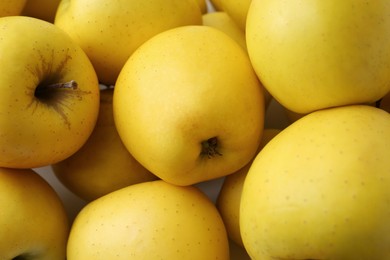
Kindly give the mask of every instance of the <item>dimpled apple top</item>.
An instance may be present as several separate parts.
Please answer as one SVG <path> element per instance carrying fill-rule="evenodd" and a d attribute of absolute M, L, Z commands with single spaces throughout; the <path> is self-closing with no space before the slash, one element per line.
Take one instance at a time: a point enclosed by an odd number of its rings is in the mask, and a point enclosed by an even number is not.
<path fill-rule="evenodd" d="M 253 259 L 267 260 L 280 259 L 384 260 L 390 260 L 390 114 L 375 107 L 360 105 L 353 105 L 316 111 L 299 119 L 283 130 L 264 147 L 255 159 L 247 174 L 242 193 L 240 215 L 240 228 L 244 245 Z"/>
<path fill-rule="evenodd" d="M 18 16 L 0 18 L 0 66 L 2 70 L 0 78 L 0 167 L 29 168 L 45 166 L 62 160 L 77 151 L 85 142 L 91 133 L 96 122 L 99 108 L 99 87 L 96 74 L 89 60 L 80 47 L 76 44 L 61 30 L 52 24 L 39 19 Z"/>
<path fill-rule="evenodd" d="M 386 0 L 369 1 L 365 0 L 315 0 L 309 1 L 293 0 L 289 1 L 281 0 L 253 0 L 248 11 L 246 30 L 248 52 L 256 72 L 264 85 L 274 98 L 290 110 L 299 113 L 305 113 L 324 108 L 344 105 L 368 103 L 374 102 L 390 91 L 390 15 L 390 1 Z"/>
<path fill-rule="evenodd" d="M 188 185 L 230 174 L 242 167 L 254 156 L 260 141 L 263 128 L 264 110 L 264 97 L 262 87 L 256 76 L 246 53 L 240 45 L 224 33 L 214 28 L 206 26 L 185 26 L 160 33 L 142 45 L 128 60 L 121 72 L 114 90 L 113 108 L 115 122 L 120 136 L 130 153 L 143 165 L 153 173 L 167 182 L 182 185 Z"/>

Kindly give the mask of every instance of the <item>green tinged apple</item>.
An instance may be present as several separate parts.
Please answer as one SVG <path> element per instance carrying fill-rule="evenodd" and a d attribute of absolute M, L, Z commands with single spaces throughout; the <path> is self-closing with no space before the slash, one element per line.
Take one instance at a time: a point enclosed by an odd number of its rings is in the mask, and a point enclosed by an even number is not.
<path fill-rule="evenodd" d="M 357 260 L 390 259 L 390 137 L 390 114 L 376 107 L 360 105 L 354 105 L 317 111 L 302 117 L 283 130 L 268 143 L 257 156 L 249 170 L 243 186 L 240 213 L 240 226 L 243 243 L 249 254 L 254 259 L 268 260 L 281 259 L 312 259 Z"/>

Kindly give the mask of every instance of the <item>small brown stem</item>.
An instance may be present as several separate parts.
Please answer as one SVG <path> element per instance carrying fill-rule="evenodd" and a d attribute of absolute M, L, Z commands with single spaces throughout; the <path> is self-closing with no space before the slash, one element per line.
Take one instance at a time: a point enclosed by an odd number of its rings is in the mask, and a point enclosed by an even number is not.
<path fill-rule="evenodd" d="M 50 84 L 46 86 L 42 86 L 42 88 L 47 89 L 53 89 L 69 88 L 74 90 L 77 89 L 78 85 L 76 81 L 75 80 L 71 80 L 71 81 L 63 83 L 56 83 Z"/>
<path fill-rule="evenodd" d="M 209 139 L 204 141 L 201 143 L 202 147 L 201 154 L 203 156 L 207 156 L 209 159 L 217 155 L 222 156 L 222 154 L 216 149 L 219 148 L 218 141 L 217 137 L 213 137 Z"/>
<path fill-rule="evenodd" d="M 63 83 L 52 83 L 47 84 L 43 83 L 37 86 L 37 87 L 34 94 L 37 98 L 42 100 L 45 99 L 50 99 L 52 96 L 55 90 L 66 89 L 75 90 L 78 88 L 78 84 L 75 80 L 71 80 L 71 81 Z"/>

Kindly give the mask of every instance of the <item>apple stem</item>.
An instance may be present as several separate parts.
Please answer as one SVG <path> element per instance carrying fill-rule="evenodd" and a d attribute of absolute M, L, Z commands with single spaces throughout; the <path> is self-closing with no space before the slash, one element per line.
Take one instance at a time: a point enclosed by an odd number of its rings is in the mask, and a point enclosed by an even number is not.
<path fill-rule="evenodd" d="M 71 80 L 71 81 L 63 83 L 56 83 L 45 86 L 44 88 L 48 89 L 52 88 L 56 89 L 67 88 L 73 89 L 73 90 L 77 89 L 78 85 L 76 81 L 75 80 Z"/>
<path fill-rule="evenodd" d="M 49 93 L 53 93 L 53 90 L 66 89 L 76 90 L 78 88 L 78 84 L 75 80 L 71 80 L 71 81 L 63 83 L 43 84 L 38 85 L 38 86 L 35 90 L 35 91 L 34 95 L 39 99 L 49 99 L 49 98 L 51 94 Z"/>
<path fill-rule="evenodd" d="M 218 141 L 217 137 L 213 137 L 209 139 L 202 142 L 202 148 L 201 155 L 207 155 L 208 158 L 211 158 L 217 155 L 222 156 L 222 154 L 217 150 L 218 146 Z"/>

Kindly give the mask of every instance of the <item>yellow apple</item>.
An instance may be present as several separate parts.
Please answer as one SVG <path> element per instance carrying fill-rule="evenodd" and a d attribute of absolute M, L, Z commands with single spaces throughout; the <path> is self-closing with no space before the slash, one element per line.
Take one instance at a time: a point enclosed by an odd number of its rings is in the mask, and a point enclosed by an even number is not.
<path fill-rule="evenodd" d="M 208 9 L 207 11 L 207 5 L 206 0 L 195 0 L 197 3 L 200 9 L 202 14 L 207 13 Z"/>
<path fill-rule="evenodd" d="M 244 245 L 252 259 L 270 260 L 275 259 L 330 259 L 355 260 L 390 259 L 390 149 L 390 114 L 376 107 L 365 105 L 352 105 L 315 111 L 297 120 L 279 133 L 258 154 L 248 172 L 243 186 L 240 210 L 240 229 Z"/>
<path fill-rule="evenodd" d="M 0 17 L 20 15 L 24 6 L 25 6 L 27 0 L 2 0 L 0 3 Z"/>
<path fill-rule="evenodd" d="M 56 192 L 45 180 L 31 169 L 14 169 L 0 168 L 0 259 L 39 259 L 41 260 L 66 259 L 66 246 L 70 227 L 68 218 L 63 204 Z"/>
<path fill-rule="evenodd" d="M 96 260 L 119 259 L 192 259 L 196 260 L 203 259 L 214 259 L 229 260 L 229 243 L 223 222 L 215 206 L 203 192 L 197 188 L 192 186 L 179 187 L 159 180 L 132 185 L 110 193 L 86 205 L 80 212 L 73 223 L 68 241 L 67 254 L 69 260 L 79 260 L 92 259 Z"/>
<path fill-rule="evenodd" d="M 15 168 L 35 168 L 48 165 L 64 159 L 78 150 L 87 140 L 95 125 L 99 109 L 99 87 L 96 74 L 88 58 L 79 46 L 60 29 L 51 23 L 34 18 L 21 16 L 0 17 L 0 29 L 2 37 L 0 39 L 0 65 L 3 69 L 0 79 L 0 148 L 0 166 Z"/>
<path fill-rule="evenodd" d="M 238 26 L 235 22 L 226 12 L 222 11 L 217 11 L 215 12 L 211 12 L 207 13 L 202 16 L 203 25 L 212 27 L 220 30 L 225 33 L 233 39 L 237 41 L 242 48 L 247 52 L 245 34 Z M 264 94 L 265 102 L 265 106 L 267 109 L 272 98 L 269 92 L 262 86 Z"/>
<path fill-rule="evenodd" d="M 54 23 L 54 21 L 57 9 L 61 0 L 26 0 L 26 3 L 21 13 L 21 15 L 33 17 L 41 19 L 49 22 Z"/>
<path fill-rule="evenodd" d="M 112 110 L 112 103 L 113 89 L 102 89 L 100 97 L 100 109 L 97 123 L 88 141 L 75 154 L 64 160 L 52 165 L 52 169 L 62 184 L 78 196 L 87 201 L 93 200 L 115 190 L 140 182 L 155 180 L 157 177 L 151 173 L 138 163 L 128 151 L 123 144 L 117 132 L 114 122 Z"/>
<path fill-rule="evenodd" d="M 223 10 L 232 18 L 242 31 L 246 31 L 246 22 L 248 10 L 250 6 L 252 0 L 220 0 L 220 6 L 221 4 Z"/>
<path fill-rule="evenodd" d="M 223 0 L 209 0 L 210 3 L 213 9 L 213 11 L 223 11 L 222 5 L 221 1 Z"/>
<path fill-rule="evenodd" d="M 224 32 L 235 40 L 236 40 L 244 50 L 247 50 L 246 43 L 245 34 L 238 26 L 235 22 L 226 12 L 222 11 L 219 11 L 215 12 L 211 12 L 207 13 L 202 16 L 203 25 L 210 26 L 220 30 Z"/>
<path fill-rule="evenodd" d="M 119 0 L 114 2 L 110 0 L 96 0 L 92 2 L 89 0 L 65 0 L 60 3 L 54 22 L 57 26 L 67 32 L 84 50 L 92 62 L 98 75 L 99 81 L 106 85 L 114 85 L 118 75 L 125 62 L 134 51 L 144 42 L 151 37 L 165 30 L 185 25 L 196 24 L 201 24 L 201 18 L 202 14 L 197 2 L 193 0 L 153 0 L 149 1 L 139 0 Z"/>
<path fill-rule="evenodd" d="M 130 58 L 122 70 L 115 85 L 113 105 L 115 123 L 122 141 L 133 156 L 146 168 L 160 178 L 170 183 L 181 185 L 189 185 L 227 175 L 244 166 L 253 157 L 260 142 L 264 118 L 264 98 L 262 88 L 245 51 L 232 39 L 224 33 L 214 28 L 206 26 L 185 26 L 160 33 L 142 45 Z"/>
<path fill-rule="evenodd" d="M 304 114 L 317 110 L 330 107 L 355 104 L 366 104 L 374 102 L 390 91 L 390 15 L 390 2 L 385 0 L 376 1 L 352 0 L 341 1 L 335 0 L 324 1 L 320 0 L 307 1 L 303 2 L 296 0 L 287 1 L 281 0 L 253 0 L 248 12 L 246 36 L 248 52 L 254 67 L 260 79 L 272 96 L 288 109 L 294 112 Z"/>
<path fill-rule="evenodd" d="M 252 163 L 251 160 L 248 164 L 236 172 L 225 177 L 219 193 L 217 199 L 216 204 L 225 224 L 229 238 L 236 244 L 242 247 L 244 246 L 242 240 L 240 232 L 239 221 L 239 216 L 241 195 L 244 182 L 248 171 Z M 258 149 L 257 153 L 275 136 L 282 130 L 276 129 L 264 129 L 261 142 Z"/>

